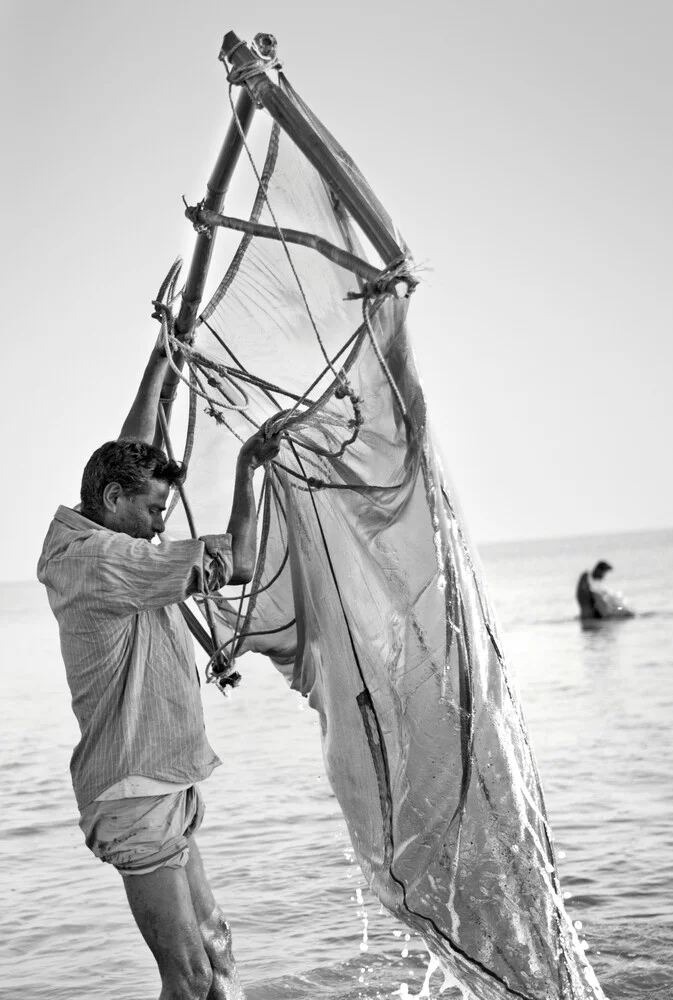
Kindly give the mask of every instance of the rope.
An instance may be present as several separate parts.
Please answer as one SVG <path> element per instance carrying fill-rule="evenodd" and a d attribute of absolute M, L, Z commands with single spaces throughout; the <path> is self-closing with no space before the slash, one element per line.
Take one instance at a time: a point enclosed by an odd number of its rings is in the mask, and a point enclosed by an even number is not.
<path fill-rule="evenodd" d="M 207 318 L 203 318 L 203 322 L 219 344 L 229 355 L 238 367 L 238 371 L 250 377 L 251 380 L 255 378 L 253 374 L 249 372 L 236 356 L 224 340 L 209 322 Z M 280 410 L 281 406 L 274 398 L 269 390 L 269 385 L 260 379 L 258 383 L 264 394 L 275 407 Z M 278 387 L 276 390 L 282 393 L 284 391 Z"/>
<path fill-rule="evenodd" d="M 190 382 L 175 363 L 172 356 L 174 351 L 180 351 L 189 365 L 199 366 L 216 371 L 224 381 L 229 379 L 227 368 L 208 358 L 176 337 L 172 331 L 174 320 L 170 307 L 158 301 L 154 303 L 156 308 L 155 316 L 161 320 L 161 334 L 164 344 L 164 348 L 170 367 L 182 382 L 187 385 L 204 398 L 212 405 L 218 405 L 224 408 L 239 411 L 245 410 L 249 405 L 249 397 L 242 388 L 232 382 L 232 389 L 243 397 L 243 403 L 237 404 L 225 397 L 226 402 L 215 400 L 207 391 L 195 386 L 190 386 Z M 223 392 L 218 383 L 202 373 L 207 379 L 209 384 Z"/>
<path fill-rule="evenodd" d="M 397 386 L 393 378 L 392 374 L 376 340 L 371 323 L 370 314 L 370 299 L 365 297 L 363 300 L 362 312 L 365 325 L 373 350 L 380 365 L 393 395 L 404 418 L 407 419 L 407 409 Z"/>
<path fill-rule="evenodd" d="M 198 535 L 190 506 L 187 499 L 183 484 L 179 483 L 177 487 L 184 508 L 192 538 L 196 539 Z M 217 646 L 215 624 L 211 607 L 208 602 L 209 594 L 203 593 L 203 611 L 211 634 L 213 647 Z M 165 415 L 159 406 L 158 416 L 163 436 L 167 454 L 174 461 L 174 456 L 167 423 Z M 217 686 L 225 693 L 223 685 L 236 686 L 240 681 L 240 675 L 234 673 L 233 666 L 231 670 L 222 671 L 220 682 Z M 207 667 L 217 658 L 217 649 L 210 658 Z"/>
<path fill-rule="evenodd" d="M 375 277 L 361 283 L 359 292 L 349 292 L 346 299 L 362 299 L 363 324 L 333 360 L 329 356 L 289 249 L 288 243 L 269 199 L 268 187 L 277 156 L 277 135 L 272 135 L 263 173 L 259 174 L 232 98 L 232 87 L 276 66 L 272 58 L 261 58 L 228 74 L 230 106 L 243 145 L 257 181 L 257 192 L 252 215 L 259 216 L 262 204 L 266 204 L 311 325 L 326 364 L 323 371 L 302 396 L 290 395 L 295 404 L 288 410 L 279 412 L 273 422 L 277 431 L 291 423 L 300 425 L 307 415 L 292 420 L 302 404 L 314 412 L 332 395 L 337 399 L 348 399 L 353 409 L 353 418 L 347 422 L 352 432 L 335 451 L 299 441 L 291 446 L 301 472 L 281 466 L 292 477 L 303 480 L 309 493 L 322 489 L 373 491 L 399 489 L 404 483 L 380 486 L 325 482 L 317 476 L 307 475 L 296 451 L 296 445 L 324 458 L 337 459 L 355 442 L 364 421 L 360 398 L 351 387 L 343 366 L 337 370 L 335 361 L 352 340 L 365 331 L 401 413 L 406 418 L 406 406 L 376 339 L 372 324 L 372 316 L 385 296 L 410 296 L 417 284 L 408 258 L 401 258 L 392 262 Z M 157 302 L 155 315 L 161 320 L 161 334 L 169 364 L 179 380 L 190 386 L 190 424 L 185 452 L 191 451 L 194 435 L 194 400 L 197 395 L 209 402 L 206 412 L 240 439 L 240 435 L 230 426 L 221 410 L 234 410 L 253 422 L 246 412 L 250 404 L 250 398 L 240 381 L 257 387 L 278 407 L 272 393 L 284 393 L 281 387 L 258 378 L 248 371 L 236 371 L 209 358 L 175 338 L 172 311 L 162 302 Z M 215 681 L 220 688 L 241 678 L 234 670 L 235 657 L 229 661 L 225 670 L 215 670 L 214 666 L 229 646 L 239 647 L 246 636 L 272 634 L 290 627 L 293 622 L 276 629 L 252 632 L 246 631 L 257 595 L 268 589 L 282 573 L 288 557 L 287 549 L 279 569 L 263 587 L 258 586 L 263 561 L 259 560 L 242 629 L 244 591 L 241 595 L 232 637 L 215 649 L 207 664 L 206 675 L 209 681 Z M 316 405 L 308 396 L 311 391 L 329 371 L 335 380 Z M 264 503 L 263 548 L 265 552 L 269 526 L 269 510 L 266 475 L 260 504 Z M 185 378 L 173 360 L 171 348 L 181 351 L 189 369 L 189 379 Z M 215 629 L 209 597 L 204 595 L 203 608 L 215 642 Z M 178 269 L 174 266 L 165 284 L 174 292 Z M 238 266 L 250 240 L 242 241 L 236 261 Z M 217 398 L 203 386 L 199 376 L 223 398 Z M 205 311 L 201 319 L 222 344 L 221 339 L 207 322 Z M 186 506 L 190 528 L 194 534 L 193 520 Z M 237 404 L 226 389 L 243 400 Z M 229 289 L 228 281 L 219 298 Z"/>
<path fill-rule="evenodd" d="M 197 539 L 197 534 L 191 508 L 187 498 L 183 482 L 177 482 L 177 493 L 182 502 L 188 524 L 192 538 Z M 170 438 L 167 420 L 163 409 L 160 405 L 157 411 L 158 419 L 163 437 L 164 443 L 168 457 L 171 461 L 175 461 L 175 458 Z"/>
<path fill-rule="evenodd" d="M 165 299 L 169 306 L 174 299 L 177 280 L 182 267 L 182 258 L 177 257 L 169 270 L 160 287 L 156 300 L 152 303 L 155 307 L 155 311 L 152 315 L 152 318 L 160 318 L 156 310 L 157 302 L 163 303 Z"/>
<path fill-rule="evenodd" d="M 282 67 L 282 62 L 277 59 L 270 59 L 258 58 L 245 65 L 239 66 L 231 66 L 227 73 L 227 79 L 230 85 L 241 85 L 245 83 L 254 76 L 258 76 L 274 69 L 280 70 Z M 229 55 L 229 59 L 235 50 L 235 49 Z"/>
<path fill-rule="evenodd" d="M 248 635 L 269 634 L 265 632 L 250 632 L 246 631 L 256 603 L 257 596 L 277 579 L 284 567 L 288 557 L 287 549 L 278 571 L 263 588 L 259 588 L 259 580 L 262 572 L 269 532 L 270 518 L 269 487 L 269 476 L 267 472 L 263 480 L 257 516 L 259 521 L 259 509 L 263 507 L 263 516 L 259 555 L 256 561 L 255 571 L 244 621 L 241 627 L 243 600 L 246 595 L 244 588 L 240 598 L 232 636 L 226 642 L 215 648 L 206 666 L 206 674 L 207 682 L 213 682 L 226 695 L 223 685 L 232 683 L 227 679 L 231 676 L 239 676 L 234 669 L 236 656 L 242 642 Z M 232 656 L 227 658 L 227 670 L 215 670 L 214 665 L 228 647 L 236 642 Z M 213 603 L 218 604 L 218 597 L 212 597 Z M 284 627 L 294 624 L 294 620 Z M 277 629 L 270 632 L 283 630 Z"/>
<path fill-rule="evenodd" d="M 356 440 L 363 421 L 360 398 L 355 393 L 342 369 L 337 370 L 326 349 L 290 252 L 287 241 L 270 202 L 267 189 L 273 167 L 267 172 L 267 167 L 275 166 L 276 150 L 271 161 L 268 150 L 263 177 L 258 171 L 232 97 L 233 82 L 230 78 L 229 95 L 230 105 L 243 145 L 257 181 L 257 195 L 253 214 L 258 214 L 262 198 L 266 204 L 303 302 L 306 312 L 327 366 L 325 372 L 330 371 L 338 385 L 334 392 L 335 398 L 349 398 L 355 414 L 349 424 L 353 432 L 336 453 L 315 447 L 316 451 L 327 457 L 337 458 L 342 456 L 347 448 Z M 405 286 L 405 295 L 409 296 L 419 282 L 411 272 L 411 261 L 404 257 L 390 263 L 376 278 L 362 283 L 360 292 L 347 294 L 348 299 L 363 298 L 363 321 L 374 351 L 402 413 L 406 418 L 406 408 L 378 345 L 372 328 L 369 304 L 370 300 L 391 294 L 399 295 L 401 285 Z M 255 63 L 250 64 L 241 71 L 245 78 L 264 71 L 273 64 L 271 60 L 262 58 Z M 300 397 L 295 399 L 294 406 L 286 411 L 279 426 L 287 426 L 293 415 L 307 400 L 309 390 Z M 209 397 L 210 408 L 206 412 L 220 423 L 226 425 L 226 420 L 214 409 L 214 401 Z M 208 361 L 208 366 L 230 381 L 231 377 L 224 367 Z M 245 406 L 237 407 L 225 396 L 227 403 L 218 405 L 232 409 L 245 409 Z M 270 144 L 275 145 L 276 136 L 272 133 Z M 244 394 L 240 384 L 237 390 Z M 201 355 L 199 359 L 203 364 L 205 360 Z"/>
<path fill-rule="evenodd" d="M 307 314 L 326 362 L 336 379 L 342 382 L 342 376 L 333 367 L 322 340 L 299 277 L 282 230 L 275 215 L 266 190 L 264 190 L 264 199 L 284 249 L 285 254 L 301 295 Z M 258 183 L 261 188 L 262 181 L 250 149 L 233 100 L 231 82 L 229 88 L 229 99 L 232 112 L 237 125 L 242 142 Z"/>
<path fill-rule="evenodd" d="M 331 483 L 313 476 L 306 476 L 276 461 L 276 465 L 291 476 L 307 483 L 306 489 L 295 484 L 295 488 L 306 492 L 319 491 L 324 489 L 350 491 L 363 493 L 398 490 L 405 486 L 409 479 L 409 474 L 399 483 L 383 485 L 371 484 L 347 484 Z M 299 442 L 293 442 L 294 446 Z"/>
<path fill-rule="evenodd" d="M 257 377 L 246 371 L 242 370 L 229 369 L 229 379 L 237 378 L 269 393 L 274 392 L 287 397 L 295 401 L 304 398 L 265 379 Z M 309 400 L 309 405 L 314 405 L 313 401 Z M 278 406 L 280 405 L 271 400 Z"/>
<path fill-rule="evenodd" d="M 387 363 L 376 340 L 371 321 L 371 306 L 374 301 L 391 296 L 398 298 L 410 296 L 419 283 L 412 259 L 408 256 L 403 256 L 385 267 L 375 279 L 363 283 L 360 292 L 349 292 L 346 297 L 351 300 L 362 299 L 362 311 L 364 324 L 373 350 L 403 417 L 407 418 L 407 409 Z"/>
<path fill-rule="evenodd" d="M 251 45 L 251 50 L 255 57 L 244 65 L 236 67 L 230 64 L 227 77 L 231 85 L 241 85 L 254 76 L 266 73 L 269 70 L 282 70 L 282 63 L 276 55 L 277 47 L 277 39 L 270 33 L 257 33 Z M 247 43 L 243 40 L 239 40 L 226 55 L 222 50 L 219 55 L 220 62 L 231 64 L 234 53 L 240 48 L 245 47 Z"/>
<path fill-rule="evenodd" d="M 363 282 L 360 292 L 347 292 L 347 299 L 375 298 L 387 295 L 393 295 L 397 297 L 409 297 L 420 282 L 416 275 L 417 269 L 410 255 L 404 255 L 389 263 L 376 277 Z M 405 286 L 404 291 L 400 286 Z"/>
<path fill-rule="evenodd" d="M 251 592 L 242 626 L 240 622 L 243 611 L 243 600 L 239 604 L 239 610 L 234 632 L 234 639 L 237 635 L 241 638 L 232 647 L 232 655 L 230 659 L 234 662 L 243 642 L 242 633 L 249 629 L 252 614 L 256 605 L 258 587 L 263 568 L 261 558 L 256 558 L 253 576 L 251 583 Z M 265 555 L 268 540 L 270 521 L 270 514 L 269 491 L 268 487 L 269 477 L 265 468 L 259 503 L 256 511 L 257 525 L 259 524 L 259 510 L 263 512 L 259 552 Z"/>
<path fill-rule="evenodd" d="M 206 322 L 210 317 L 227 293 L 231 284 L 238 272 L 252 240 L 252 234 L 246 233 L 241 240 L 222 280 L 207 305 L 201 313 L 200 322 Z M 272 128 L 265 161 L 261 177 L 261 184 L 258 188 L 250 215 L 250 221 L 254 223 L 258 222 L 264 203 L 264 196 L 276 167 L 279 146 L 280 126 L 274 121 Z"/>
<path fill-rule="evenodd" d="M 258 194 L 263 196 L 303 301 L 309 319 L 328 367 L 340 387 L 335 392 L 337 398 L 348 395 L 353 406 L 355 432 L 349 441 L 344 443 L 340 452 L 332 457 L 339 457 L 356 438 L 362 420 L 360 402 L 342 371 L 337 371 L 329 357 L 309 305 L 303 286 L 296 269 L 283 231 L 278 221 L 268 196 L 267 190 L 269 179 L 260 177 L 237 112 L 232 95 L 233 86 L 272 68 L 282 68 L 276 57 L 276 41 L 272 35 L 257 35 L 252 46 L 258 58 L 242 67 L 231 67 L 228 75 L 230 105 L 244 148 L 258 183 Z M 373 349 L 400 410 L 406 419 L 406 407 L 388 366 L 377 343 L 371 323 L 369 304 L 371 300 L 392 294 L 409 296 L 418 284 L 418 280 L 412 271 L 412 263 L 410 257 L 404 256 L 389 263 L 376 278 L 363 282 L 360 291 L 347 293 L 347 299 L 363 299 L 363 320 Z M 304 401 L 305 395 L 287 412 L 284 423 L 288 423 L 291 416 Z M 244 43 L 239 41 L 227 56 L 229 64 L 235 51 Z M 401 292 L 402 285 L 406 291 Z"/>
<path fill-rule="evenodd" d="M 220 673 L 213 670 L 212 667 L 213 662 L 224 652 L 226 648 L 240 638 L 241 641 L 251 637 L 280 633 L 296 624 L 296 617 L 285 624 L 274 629 L 253 631 L 238 635 L 233 636 L 215 650 L 206 667 L 207 682 L 211 683 L 215 683 L 218 688 L 222 689 L 221 685 L 224 678 Z M 230 676 L 227 673 L 225 677 Z"/>
<path fill-rule="evenodd" d="M 196 395 L 192 390 L 192 384 L 195 377 L 191 369 L 189 369 L 190 375 L 189 407 L 188 414 L 188 421 L 182 463 L 186 471 L 188 469 L 194 442 L 196 415 Z M 165 521 L 169 519 L 179 501 L 179 495 L 176 491 L 172 497 L 165 517 Z"/>

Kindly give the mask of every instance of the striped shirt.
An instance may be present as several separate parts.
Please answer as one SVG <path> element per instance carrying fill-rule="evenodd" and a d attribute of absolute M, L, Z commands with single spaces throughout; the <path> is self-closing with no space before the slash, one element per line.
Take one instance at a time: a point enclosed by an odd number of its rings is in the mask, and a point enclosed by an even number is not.
<path fill-rule="evenodd" d="M 165 541 L 158 545 L 100 526 L 67 507 L 60 506 L 50 526 L 38 565 L 38 579 L 45 585 L 51 607 L 59 626 L 62 654 L 81 738 L 73 753 L 70 766 L 74 790 L 80 810 L 109 787 L 132 775 L 181 785 L 205 779 L 220 762 L 207 741 L 191 637 L 177 605 L 190 594 L 221 587 L 232 573 L 231 536 L 207 536 L 208 547 L 200 540 Z"/>

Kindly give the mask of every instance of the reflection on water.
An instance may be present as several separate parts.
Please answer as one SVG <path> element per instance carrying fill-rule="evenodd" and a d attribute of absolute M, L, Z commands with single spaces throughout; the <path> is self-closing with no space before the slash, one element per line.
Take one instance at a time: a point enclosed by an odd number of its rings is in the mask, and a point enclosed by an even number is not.
<path fill-rule="evenodd" d="M 544 786 L 568 908 L 588 946 L 592 962 L 610 1000 L 668 1000 L 673 994 L 673 841 L 673 785 L 670 774 L 673 703 L 673 579 L 673 535 L 493 547 L 483 553 L 486 579 L 503 628 L 503 645 L 515 672 Z M 246 656 L 243 683 L 228 700 L 209 687 L 203 690 L 210 738 L 225 763 L 203 787 L 208 809 L 199 842 L 218 897 L 233 922 L 235 948 L 251 1000 L 293 997 L 371 998 L 392 995 L 406 981 L 410 995 L 419 993 L 428 963 L 423 942 L 389 917 L 367 891 L 357 866 L 334 798 L 323 775 L 316 717 L 265 663 Z M 91 857 L 83 845 L 68 775 L 68 759 L 77 735 L 59 657 L 57 634 L 38 588 L 6 587 L 0 601 L 1 674 L 0 729 L 0 778 L 3 790 L 4 851 L 0 856 L 0 998 L 30 1000 L 149 1000 L 159 993 L 154 963 L 130 917 L 117 874 Z M 573 597 L 576 576 L 598 549 L 613 558 L 639 616 L 586 629 L 579 620 Z"/>
<path fill-rule="evenodd" d="M 628 619 L 616 619 L 614 620 L 580 620 L 579 625 L 584 638 L 583 647 L 584 663 L 589 669 L 593 669 L 601 663 L 611 664 L 616 651 L 615 645 L 619 639 L 619 631 Z"/>

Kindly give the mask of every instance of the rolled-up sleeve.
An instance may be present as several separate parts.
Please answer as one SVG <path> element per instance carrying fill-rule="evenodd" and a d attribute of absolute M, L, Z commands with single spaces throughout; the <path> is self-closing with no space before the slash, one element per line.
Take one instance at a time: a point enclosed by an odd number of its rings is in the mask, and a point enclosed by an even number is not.
<path fill-rule="evenodd" d="M 203 542 L 205 550 L 203 562 L 206 587 L 208 591 L 217 590 L 226 584 L 231 577 L 233 570 L 232 542 L 230 534 L 202 535 L 199 540 Z"/>
<path fill-rule="evenodd" d="M 195 539 L 165 541 L 157 545 L 119 533 L 106 534 L 97 556 L 96 584 L 108 607 L 123 613 L 156 609 L 183 601 L 193 593 L 206 592 L 224 585 L 231 574 L 232 563 L 230 535 L 213 536 L 221 541 L 217 544 L 208 543 L 208 552 L 205 540 Z"/>

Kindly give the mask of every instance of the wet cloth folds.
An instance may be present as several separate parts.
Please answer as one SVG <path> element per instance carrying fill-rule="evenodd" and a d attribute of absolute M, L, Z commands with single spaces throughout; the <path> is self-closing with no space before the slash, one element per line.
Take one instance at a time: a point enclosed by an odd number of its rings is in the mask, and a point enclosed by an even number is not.
<path fill-rule="evenodd" d="M 161 867 L 184 867 L 189 857 L 189 839 L 200 826 L 205 812 L 205 804 L 196 784 L 173 794 L 118 799 L 92 802 L 82 810 L 79 825 L 84 833 L 87 846 L 102 861 L 111 864 L 124 876 L 147 874 Z"/>

